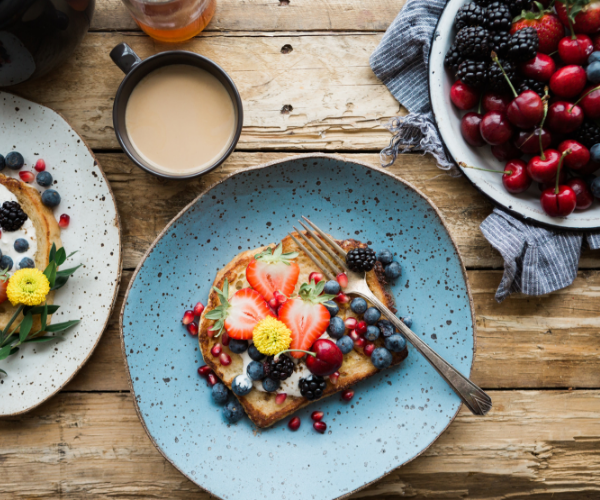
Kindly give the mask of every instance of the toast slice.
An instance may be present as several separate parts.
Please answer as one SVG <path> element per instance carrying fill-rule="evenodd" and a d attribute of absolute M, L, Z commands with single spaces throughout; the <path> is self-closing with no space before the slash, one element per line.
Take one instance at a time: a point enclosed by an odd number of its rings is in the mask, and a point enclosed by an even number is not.
<path fill-rule="evenodd" d="M 267 427 L 313 402 L 301 397 L 288 396 L 282 405 L 275 402 L 276 394 L 252 390 L 249 394 L 238 398 L 252 422 L 261 428 Z M 205 318 L 205 314 L 220 304 L 217 294 L 212 290 L 199 324 L 199 344 L 204 360 L 229 389 L 235 377 L 243 371 L 243 362 L 241 356 L 230 351 L 227 347 L 223 346 L 223 350 L 232 358 L 232 364 L 223 367 L 211 354 L 210 349 L 221 340 L 208 337 L 208 331 L 215 322 Z M 368 357 L 362 353 L 353 350 L 344 356 L 344 362 L 339 371 L 340 375 L 335 385 L 327 379 L 327 386 L 323 398 L 345 389 L 379 372 L 373 365 Z M 239 253 L 233 260 L 217 273 L 214 286 L 221 290 L 226 278 L 230 284 L 230 296 L 240 289 L 249 287 L 245 274 L 246 268 L 256 254 L 268 248 L 263 247 Z M 301 284 L 308 281 L 308 275 L 314 271 L 318 271 L 317 267 L 288 235 L 282 240 L 283 252 L 298 252 L 299 256 L 295 261 L 300 266 L 300 273 L 295 292 L 296 294 Z M 374 270 L 367 273 L 367 282 L 374 295 L 394 311 L 393 297 L 384 289 L 385 279 Z M 346 250 L 367 245 L 352 239 L 336 241 Z M 355 315 L 350 309 L 348 304 L 340 304 L 339 316 L 344 319 Z M 398 353 L 392 353 L 393 359 L 392 366 L 396 365 L 406 358 L 408 350 Z M 376 341 L 377 346 L 384 345 L 381 338 Z"/>
<path fill-rule="evenodd" d="M 53 242 L 57 248 L 63 247 L 60 238 L 60 229 L 51 209 L 43 205 L 40 194 L 38 190 L 17 179 L 0 174 L 0 184 L 14 194 L 23 210 L 31 220 L 35 228 L 37 244 L 37 250 L 34 261 L 37 268 L 44 271 L 48 264 Z M 0 304 L 0 329 L 4 329 L 16 310 L 8 300 Z M 34 324 L 32 330 L 39 329 L 39 316 L 34 316 Z M 53 304 L 54 292 L 50 292 L 47 297 L 47 304 Z M 0 195 L 0 204 L 5 201 Z M 48 316 L 48 325 L 52 317 Z M 18 320 L 22 319 L 22 316 Z"/>

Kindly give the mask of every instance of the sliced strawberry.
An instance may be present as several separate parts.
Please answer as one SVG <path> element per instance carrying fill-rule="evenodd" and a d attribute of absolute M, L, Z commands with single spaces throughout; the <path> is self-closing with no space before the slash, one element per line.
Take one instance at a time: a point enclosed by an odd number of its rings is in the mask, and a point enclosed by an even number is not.
<path fill-rule="evenodd" d="M 282 253 L 282 246 L 280 243 L 274 250 L 270 248 L 259 254 L 257 254 L 247 267 L 246 272 L 246 277 L 251 287 L 259 293 L 267 301 L 271 300 L 274 296 L 274 292 L 278 291 L 282 293 L 287 297 L 294 291 L 300 271 L 299 265 L 291 261 L 298 256 L 298 252 Z"/>
<path fill-rule="evenodd" d="M 321 303 L 333 299 L 333 295 L 321 294 L 326 282 L 322 281 L 316 285 L 314 281 L 309 284 L 305 283 L 301 286 L 298 297 L 287 301 L 278 309 L 279 320 L 286 324 L 292 333 L 291 349 L 309 350 L 313 344 L 326 330 L 330 321 L 329 310 Z M 305 353 L 291 351 L 290 355 L 296 358 L 301 358 Z"/>
<path fill-rule="evenodd" d="M 253 289 L 247 288 L 237 291 L 229 300 L 229 282 L 225 280 L 222 291 L 214 288 L 219 297 L 220 305 L 204 315 L 208 319 L 217 320 L 212 330 L 217 332 L 216 336 L 219 336 L 224 328 L 229 337 L 236 339 L 251 339 L 253 330 L 257 323 L 268 316 L 276 317 L 259 293 Z"/>
<path fill-rule="evenodd" d="M 6 291 L 8 286 L 8 280 L 4 281 L 0 280 L 0 303 L 4 303 L 7 299 L 7 295 Z"/>

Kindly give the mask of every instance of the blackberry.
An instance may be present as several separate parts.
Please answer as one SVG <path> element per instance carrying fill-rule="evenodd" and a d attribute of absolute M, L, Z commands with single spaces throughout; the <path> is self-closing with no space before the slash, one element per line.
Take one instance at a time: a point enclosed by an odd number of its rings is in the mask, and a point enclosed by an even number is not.
<path fill-rule="evenodd" d="M 487 6 L 487 15 L 484 27 L 491 31 L 501 32 L 509 32 L 512 24 L 512 16 L 508 6 L 501 2 L 495 1 Z"/>
<path fill-rule="evenodd" d="M 324 392 L 326 388 L 326 383 L 324 378 L 312 374 L 307 377 L 300 379 L 299 384 L 300 391 L 303 397 L 309 400 L 313 400 L 322 397 Z"/>
<path fill-rule="evenodd" d="M 294 370 L 295 365 L 291 358 L 285 355 L 279 355 L 276 360 L 275 357 L 269 357 L 264 363 L 264 368 L 265 376 L 277 380 L 285 380 L 291 376 Z"/>
<path fill-rule="evenodd" d="M 507 56 L 510 59 L 517 62 L 523 62 L 531 59 L 535 57 L 539 46 L 539 39 L 537 31 L 533 28 L 529 27 L 518 31 L 511 36 L 509 43 L 509 48 Z"/>
<path fill-rule="evenodd" d="M 481 27 L 465 27 L 458 32 L 454 42 L 458 51 L 462 57 L 466 59 L 483 60 L 488 60 L 490 55 L 489 38 L 489 32 L 485 29 Z"/>
<path fill-rule="evenodd" d="M 501 92 L 510 92 L 511 90 L 502 71 L 496 62 L 492 61 L 489 65 L 488 72 L 488 80 L 490 89 Z M 506 74 L 511 82 L 516 82 L 516 68 L 512 63 L 506 60 L 499 60 Z"/>
<path fill-rule="evenodd" d="M 487 79 L 488 69 L 488 63 L 479 61 L 465 60 L 460 65 L 456 74 L 456 78 L 460 80 L 467 85 L 473 88 L 479 88 L 484 85 Z"/>
<path fill-rule="evenodd" d="M 530 10 L 532 4 L 532 0 L 505 0 L 505 2 L 508 6 L 512 16 L 517 16 L 521 14 L 523 10 L 528 11 Z"/>
<path fill-rule="evenodd" d="M 490 32 L 489 45 L 491 50 L 493 50 L 500 58 L 505 57 L 508 52 L 509 48 L 509 42 L 511 38 L 510 33 L 506 32 Z"/>
<path fill-rule="evenodd" d="M 9 232 L 16 231 L 22 227 L 28 217 L 22 209 L 19 203 L 14 201 L 8 201 L 3 203 L 2 207 L 0 209 L 0 227 L 4 230 Z"/>
<path fill-rule="evenodd" d="M 456 75 L 459 65 L 463 62 L 464 58 L 460 54 L 457 49 L 455 44 L 453 43 L 447 53 L 445 57 L 444 62 L 445 66 L 452 71 L 453 75 Z"/>
<path fill-rule="evenodd" d="M 352 271 L 361 272 L 361 271 L 366 272 L 372 270 L 376 261 L 376 255 L 373 249 L 366 247 L 368 248 L 356 248 L 349 251 L 346 256 L 346 263 Z"/>
<path fill-rule="evenodd" d="M 474 3 L 468 3 L 460 8 L 455 17 L 455 26 L 458 31 L 465 27 L 472 26 L 483 26 L 486 13 L 486 10 Z"/>
<path fill-rule="evenodd" d="M 527 90 L 531 90 L 537 93 L 542 98 L 545 94 L 544 90 L 547 84 L 547 83 L 538 81 L 531 79 L 524 79 L 518 84 L 517 91 L 519 94 Z"/>
<path fill-rule="evenodd" d="M 574 131 L 574 139 L 579 142 L 585 146 L 589 149 L 596 144 L 600 143 L 600 126 L 594 122 L 586 119 L 578 129 Z"/>
<path fill-rule="evenodd" d="M 475 3 L 481 7 L 487 8 L 490 4 L 494 2 L 494 0 L 474 0 Z"/>

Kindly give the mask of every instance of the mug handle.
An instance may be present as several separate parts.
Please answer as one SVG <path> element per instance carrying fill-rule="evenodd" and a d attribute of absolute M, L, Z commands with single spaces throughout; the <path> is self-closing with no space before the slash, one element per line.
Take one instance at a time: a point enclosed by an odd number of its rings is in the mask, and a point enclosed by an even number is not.
<path fill-rule="evenodd" d="M 114 63 L 126 74 L 127 74 L 135 67 L 142 62 L 142 61 L 129 45 L 125 43 L 120 43 L 111 50 L 110 56 Z"/>

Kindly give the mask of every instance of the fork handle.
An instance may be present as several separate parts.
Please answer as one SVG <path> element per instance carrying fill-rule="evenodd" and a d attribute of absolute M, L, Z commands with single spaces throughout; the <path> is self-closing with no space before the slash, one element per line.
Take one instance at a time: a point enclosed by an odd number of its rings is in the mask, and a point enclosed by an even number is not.
<path fill-rule="evenodd" d="M 413 332 L 398 318 L 378 299 L 373 295 L 366 296 L 366 294 L 355 292 L 367 300 L 373 303 L 404 336 L 430 363 L 462 400 L 472 413 L 476 415 L 484 415 L 492 408 L 492 400 L 484 391 L 472 382 L 453 367 L 435 352 L 429 345 L 424 342 Z"/>

